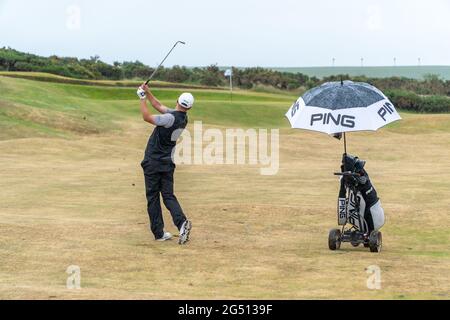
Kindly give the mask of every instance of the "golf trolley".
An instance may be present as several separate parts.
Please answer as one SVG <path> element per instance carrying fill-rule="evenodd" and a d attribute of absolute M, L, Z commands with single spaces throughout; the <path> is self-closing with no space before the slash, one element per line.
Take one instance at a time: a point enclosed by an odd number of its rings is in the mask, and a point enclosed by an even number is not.
<path fill-rule="evenodd" d="M 329 232 L 329 250 L 339 250 L 342 242 L 349 242 L 353 247 L 357 247 L 362 244 L 372 252 L 380 252 L 382 247 L 382 235 L 380 231 L 373 230 L 369 235 L 369 229 L 368 224 L 364 216 L 366 204 L 361 194 L 356 187 L 356 179 L 360 174 L 354 173 L 350 172 L 335 173 L 336 176 L 340 176 L 345 180 L 346 196 L 347 197 L 339 200 L 338 209 L 338 225 L 343 227 L 340 229 L 334 229 Z"/>

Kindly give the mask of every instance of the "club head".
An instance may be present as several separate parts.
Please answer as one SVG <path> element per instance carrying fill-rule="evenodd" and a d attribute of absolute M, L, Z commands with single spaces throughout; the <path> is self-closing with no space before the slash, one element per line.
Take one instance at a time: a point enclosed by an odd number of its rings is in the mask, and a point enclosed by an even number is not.
<path fill-rule="evenodd" d="M 180 43 L 184 45 L 186 44 L 186 43 L 182 41 L 178 41 L 178 43 Z"/>

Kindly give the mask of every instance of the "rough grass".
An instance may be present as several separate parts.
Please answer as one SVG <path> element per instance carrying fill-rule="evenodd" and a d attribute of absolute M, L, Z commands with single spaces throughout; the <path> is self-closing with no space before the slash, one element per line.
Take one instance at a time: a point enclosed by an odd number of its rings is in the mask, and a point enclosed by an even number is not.
<path fill-rule="evenodd" d="M 86 87 L 0 78 L 0 292 L 0 298 L 63 299 L 154 299 L 236 298 L 337 299 L 450 299 L 450 245 L 449 231 L 450 148 L 449 115 L 425 115 L 403 114 L 405 120 L 375 133 L 357 133 L 349 135 L 349 150 L 368 160 L 367 168 L 380 194 L 387 216 L 387 224 L 383 229 L 385 248 L 381 254 L 371 254 L 365 249 L 346 246 L 339 252 L 330 252 L 327 247 L 328 230 L 335 227 L 335 210 L 338 185 L 332 174 L 338 167 L 343 144 L 325 135 L 288 129 L 283 116 L 294 98 L 290 97 L 243 92 L 231 104 L 226 97 L 214 92 L 196 92 L 198 102 L 190 120 L 203 120 L 206 127 L 224 129 L 228 127 L 280 127 L 280 173 L 275 176 L 260 176 L 258 166 L 179 166 L 176 175 L 176 193 L 194 226 L 191 244 L 180 248 L 175 242 L 155 243 L 149 232 L 140 162 L 151 129 L 140 120 L 137 102 L 131 89 L 129 97 L 119 89 L 112 89 L 106 96 L 103 88 L 86 93 Z M 382 289 L 374 291 L 366 288 L 366 267 L 377 265 L 382 269 Z M 81 266 L 81 290 L 66 290 L 66 268 L 70 265 Z M 180 91 L 167 89 L 156 91 L 169 104 Z M 98 132 L 83 131 L 77 120 L 88 114 L 88 124 Z M 175 232 L 168 214 L 165 210 L 167 231 Z"/>

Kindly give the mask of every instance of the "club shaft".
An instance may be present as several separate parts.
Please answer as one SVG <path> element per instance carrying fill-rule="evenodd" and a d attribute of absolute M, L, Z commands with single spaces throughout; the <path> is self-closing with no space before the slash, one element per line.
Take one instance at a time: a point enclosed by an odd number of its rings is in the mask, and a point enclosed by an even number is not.
<path fill-rule="evenodd" d="M 346 132 L 344 132 L 344 153 L 347 154 L 347 145 Z"/>
<path fill-rule="evenodd" d="M 154 71 L 150 77 L 146 82 L 146 85 L 151 81 L 156 74 L 159 69 L 170 55 L 177 45 L 180 43 L 184 44 L 184 42 L 178 41 L 175 44 L 162 61 Z"/>

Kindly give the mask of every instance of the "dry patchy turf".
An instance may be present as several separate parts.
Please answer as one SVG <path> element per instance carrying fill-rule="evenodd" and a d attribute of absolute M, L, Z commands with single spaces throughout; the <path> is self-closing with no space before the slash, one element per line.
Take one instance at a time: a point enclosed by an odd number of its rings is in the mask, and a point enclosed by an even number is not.
<path fill-rule="evenodd" d="M 417 298 L 450 299 L 449 219 L 450 149 L 449 115 L 405 115 L 405 121 L 376 133 L 359 133 L 350 135 L 349 150 L 368 160 L 367 168 L 378 190 L 387 215 L 387 224 L 383 229 L 385 246 L 381 254 L 371 254 L 365 249 L 343 245 L 342 251 L 332 252 L 327 249 L 328 230 L 334 227 L 338 183 L 332 173 L 338 168 L 343 145 L 325 135 L 282 128 L 280 132 L 280 172 L 274 176 L 260 176 L 258 166 L 179 166 L 176 175 L 176 193 L 194 225 L 192 239 L 188 246 L 179 247 L 176 242 L 156 243 L 149 231 L 140 161 L 151 128 L 140 122 L 137 114 L 120 119 L 121 133 L 106 130 L 99 134 L 76 134 L 69 137 L 48 136 L 1 139 L 0 146 L 0 298 L 62 299 L 120 299 L 271 298 L 280 299 L 319 298 L 404 299 Z M 66 290 L 66 267 L 77 264 L 81 269 L 81 290 Z M 382 290 L 368 290 L 366 268 L 372 265 L 381 266 Z M 165 210 L 167 230 L 176 233 L 169 216 Z M 286 109 L 290 106 L 282 99 L 274 108 Z M 220 124 L 208 123 L 208 127 L 224 128 Z M 419 128 L 421 133 L 415 135 L 413 127 Z M 430 128 L 427 119 L 437 124 Z"/>

